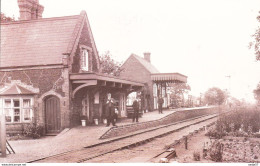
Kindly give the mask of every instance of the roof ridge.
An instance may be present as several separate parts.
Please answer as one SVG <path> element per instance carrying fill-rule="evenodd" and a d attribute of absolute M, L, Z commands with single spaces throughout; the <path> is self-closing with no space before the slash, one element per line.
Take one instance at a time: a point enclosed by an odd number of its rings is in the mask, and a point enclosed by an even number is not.
<path fill-rule="evenodd" d="M 53 20 L 62 20 L 70 18 L 76 18 L 80 16 L 81 15 L 71 15 L 73 16 L 69 16 L 55 17 L 44 18 L 29 20 L 21 20 L 8 22 L 0 23 L 2 25 L 18 24 L 29 23 L 37 22 L 41 22 Z"/>
<path fill-rule="evenodd" d="M 85 11 L 82 11 L 79 16 L 77 21 L 74 27 L 74 29 L 69 42 L 67 47 L 65 51 L 64 49 L 64 53 L 68 53 L 71 54 L 73 50 L 73 49 L 75 46 L 76 42 L 78 42 L 77 39 L 79 37 L 81 30 L 82 26 L 83 27 L 82 23 L 83 25 L 83 21 L 85 17 L 86 13 Z"/>
<path fill-rule="evenodd" d="M 135 54 L 131 54 L 131 56 L 135 57 L 150 73 L 160 73 L 158 69 L 150 62 L 146 61 L 143 57 L 140 56 Z"/>

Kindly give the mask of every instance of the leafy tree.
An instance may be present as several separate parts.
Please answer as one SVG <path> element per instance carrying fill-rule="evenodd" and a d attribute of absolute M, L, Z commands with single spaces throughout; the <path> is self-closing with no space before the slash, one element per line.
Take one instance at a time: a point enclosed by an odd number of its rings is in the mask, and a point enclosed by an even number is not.
<path fill-rule="evenodd" d="M 204 97 L 206 103 L 210 105 L 220 105 L 225 102 L 226 98 L 225 92 L 220 89 L 216 87 L 212 87 L 214 88 L 210 88 L 207 92 L 206 90 Z"/>
<path fill-rule="evenodd" d="M 109 51 L 105 52 L 102 56 L 101 54 L 100 58 L 101 72 L 107 74 L 115 76 L 119 76 L 121 71 L 122 71 L 121 67 L 122 63 L 115 61 Z"/>
<path fill-rule="evenodd" d="M 1 11 L 1 23 L 8 22 L 15 21 L 15 19 L 7 16 L 3 13 Z"/>
<path fill-rule="evenodd" d="M 260 102 L 260 82 L 259 82 L 256 89 L 254 91 L 254 96 L 257 101 Z"/>
<path fill-rule="evenodd" d="M 260 61 L 260 27 L 258 27 L 254 35 L 251 35 L 254 37 L 254 41 L 252 42 L 251 43 L 250 41 L 249 48 L 252 48 L 253 47 L 255 51 L 256 59 L 258 61 Z M 260 15 L 258 17 L 257 15 L 257 19 L 259 23 L 260 21 Z M 259 15 L 260 13 L 260 12 L 259 10 Z"/>
<path fill-rule="evenodd" d="M 179 107 L 181 106 L 180 103 L 181 101 L 184 105 L 184 94 L 188 94 L 188 93 L 191 89 L 189 85 L 185 83 L 173 83 L 175 84 L 171 84 L 169 88 L 171 101 L 171 104 L 175 106 L 175 107 Z"/>
<path fill-rule="evenodd" d="M 240 106 L 241 105 L 241 101 L 234 97 L 230 97 L 229 101 L 232 106 Z"/>

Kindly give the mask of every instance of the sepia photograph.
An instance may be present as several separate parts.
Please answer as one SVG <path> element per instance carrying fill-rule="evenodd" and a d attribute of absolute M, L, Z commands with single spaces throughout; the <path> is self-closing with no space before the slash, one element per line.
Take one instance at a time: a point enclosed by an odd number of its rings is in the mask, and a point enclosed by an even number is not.
<path fill-rule="evenodd" d="M 58 164 L 71 165 L 75 163 L 88 164 L 135 163 L 144 164 L 167 163 L 173 165 L 187 164 L 192 165 L 204 164 L 211 165 L 236 165 L 257 166 L 260 162 L 260 0 L 56 0 L 1 0 L 0 43 L 0 166 L 21 166 L 43 164 Z"/>

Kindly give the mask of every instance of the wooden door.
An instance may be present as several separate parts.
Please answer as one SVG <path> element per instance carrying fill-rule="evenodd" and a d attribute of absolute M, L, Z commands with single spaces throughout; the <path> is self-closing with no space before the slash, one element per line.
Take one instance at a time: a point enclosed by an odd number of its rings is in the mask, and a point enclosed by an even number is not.
<path fill-rule="evenodd" d="M 60 102 L 58 98 L 54 96 L 51 96 L 45 100 L 45 114 L 46 128 L 46 132 L 49 133 L 56 133 L 60 131 L 61 124 L 60 119 Z"/>

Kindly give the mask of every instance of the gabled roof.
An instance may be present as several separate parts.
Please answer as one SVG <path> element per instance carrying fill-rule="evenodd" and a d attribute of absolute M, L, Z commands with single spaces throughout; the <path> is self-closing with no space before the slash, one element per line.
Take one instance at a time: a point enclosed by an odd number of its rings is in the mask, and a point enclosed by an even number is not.
<path fill-rule="evenodd" d="M 160 73 L 151 63 L 147 61 L 143 58 L 137 55 L 134 54 L 130 55 L 137 59 L 140 63 L 141 64 L 151 73 Z"/>
<path fill-rule="evenodd" d="M 8 95 L 25 95 L 34 94 L 36 93 L 32 91 L 17 84 L 12 84 L 12 85 L 8 87 L 1 92 L 0 91 L 0 96 L 3 95 L 1 96 Z"/>
<path fill-rule="evenodd" d="M 77 45 L 78 39 L 84 23 L 86 20 L 90 33 L 91 39 L 94 40 L 91 32 L 87 17 L 85 12 L 83 11 L 80 15 L 63 17 L 45 18 L 33 20 L 18 21 L 6 23 L 1 23 L 1 33 L 0 68 L 9 67 L 29 66 L 42 65 L 47 65 L 62 64 L 63 53 L 71 54 L 75 49 L 75 45 Z M 97 52 L 94 41 L 91 41 L 94 49 L 93 49 L 97 59 Z"/>

